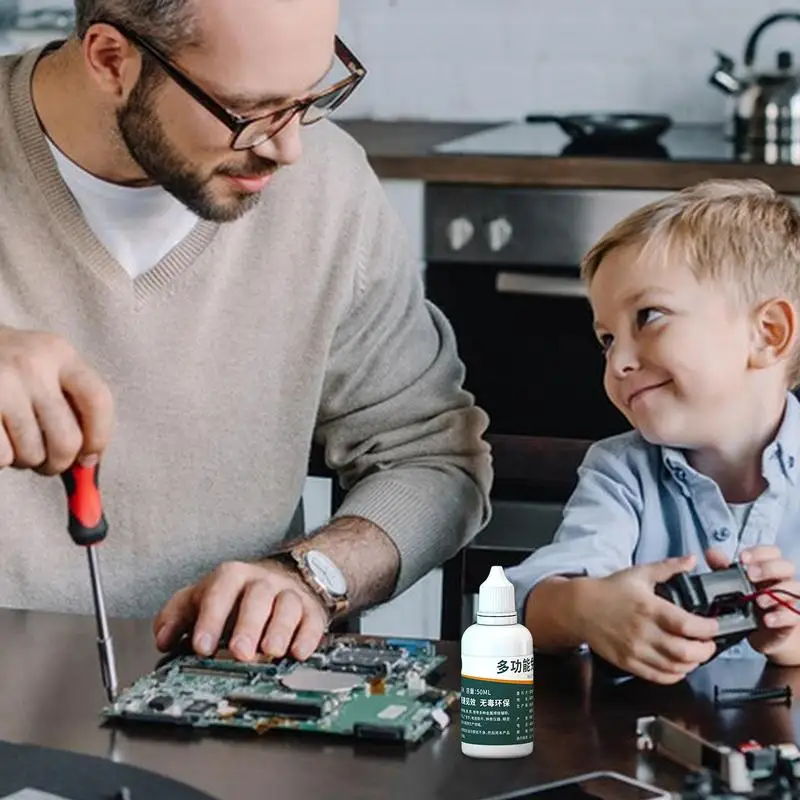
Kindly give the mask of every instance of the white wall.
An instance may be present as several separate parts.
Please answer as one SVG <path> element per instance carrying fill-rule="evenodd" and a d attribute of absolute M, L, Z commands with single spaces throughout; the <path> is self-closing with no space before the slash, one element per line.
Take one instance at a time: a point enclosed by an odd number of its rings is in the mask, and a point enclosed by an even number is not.
<path fill-rule="evenodd" d="M 800 3 L 775 0 L 532 0 L 343 0 L 340 34 L 369 69 L 368 77 L 338 113 L 340 117 L 415 118 L 466 120 L 500 120 L 521 118 L 527 113 L 567 112 L 588 110 L 666 112 L 685 122 L 720 121 L 726 112 L 724 96 L 706 82 L 716 62 L 714 49 L 723 50 L 740 64 L 747 34 L 763 17 L 781 9 L 800 10 Z M 773 66 L 777 49 L 791 49 L 800 63 L 800 22 L 782 22 L 771 28 L 759 39 L 759 66 Z"/>
<path fill-rule="evenodd" d="M 360 621 L 360 632 L 367 634 L 438 639 L 440 634 L 442 569 L 434 569 L 399 596 L 387 603 L 362 614 Z M 310 531 L 322 525 L 328 520 L 330 511 L 330 480 L 318 478 L 308 478 L 303 496 L 306 531 Z"/>

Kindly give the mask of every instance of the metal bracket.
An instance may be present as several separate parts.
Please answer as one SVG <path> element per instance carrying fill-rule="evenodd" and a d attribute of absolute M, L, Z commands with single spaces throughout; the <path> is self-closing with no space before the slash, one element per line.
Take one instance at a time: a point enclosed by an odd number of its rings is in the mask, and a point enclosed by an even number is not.
<path fill-rule="evenodd" d="M 648 716 L 638 718 L 636 724 L 637 750 L 644 751 L 651 750 L 691 770 L 705 769 L 717 776 L 734 792 L 747 793 L 753 790 L 753 782 L 747 764 L 745 754 L 728 746 L 714 744 L 694 734 L 672 721 L 663 717 Z"/>

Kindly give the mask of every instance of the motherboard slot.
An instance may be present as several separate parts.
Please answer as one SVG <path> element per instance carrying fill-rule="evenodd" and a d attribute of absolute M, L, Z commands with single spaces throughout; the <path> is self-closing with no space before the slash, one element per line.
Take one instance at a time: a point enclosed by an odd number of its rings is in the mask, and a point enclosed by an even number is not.
<path fill-rule="evenodd" d="M 235 691 L 227 694 L 226 699 L 231 703 L 249 710 L 284 717 L 306 719 L 318 719 L 322 717 L 325 705 L 323 699 L 294 697 L 283 695 L 270 695 L 250 693 L 241 691 Z"/>

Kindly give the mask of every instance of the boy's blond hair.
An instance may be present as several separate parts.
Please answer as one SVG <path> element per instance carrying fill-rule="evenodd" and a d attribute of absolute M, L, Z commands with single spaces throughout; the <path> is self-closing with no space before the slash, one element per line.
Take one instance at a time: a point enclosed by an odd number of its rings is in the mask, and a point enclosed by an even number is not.
<path fill-rule="evenodd" d="M 581 278 L 590 283 L 604 258 L 615 248 L 633 246 L 643 258 L 658 258 L 668 263 L 683 263 L 693 271 L 699 280 L 714 280 L 727 283 L 739 299 L 751 307 L 774 297 L 785 297 L 800 313 L 800 211 L 788 200 L 759 180 L 709 180 L 683 190 L 639 209 L 620 221 L 588 251 L 581 263 Z M 800 383 L 800 342 L 797 342 L 787 376 L 792 387 Z"/>

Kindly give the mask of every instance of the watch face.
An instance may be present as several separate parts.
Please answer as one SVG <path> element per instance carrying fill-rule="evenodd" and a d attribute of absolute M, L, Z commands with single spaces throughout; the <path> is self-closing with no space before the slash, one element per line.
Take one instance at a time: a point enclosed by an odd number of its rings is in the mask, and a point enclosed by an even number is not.
<path fill-rule="evenodd" d="M 319 551 L 312 550 L 305 554 L 306 565 L 314 577 L 334 597 L 341 597 L 347 594 L 347 586 L 344 576 L 341 572 L 329 558 Z"/>

